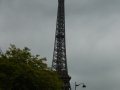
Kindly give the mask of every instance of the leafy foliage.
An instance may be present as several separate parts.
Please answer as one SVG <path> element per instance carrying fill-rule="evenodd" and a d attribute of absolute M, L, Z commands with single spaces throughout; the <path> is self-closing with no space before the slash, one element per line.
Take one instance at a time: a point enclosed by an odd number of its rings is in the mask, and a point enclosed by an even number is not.
<path fill-rule="evenodd" d="M 25 47 L 24 49 L 16 48 L 16 46 L 14 45 L 10 45 L 9 49 L 4 53 L 0 53 L 0 90 L 60 90 L 61 85 L 61 81 L 58 78 L 56 73 L 52 71 L 48 68 L 46 63 L 43 63 L 47 60 L 44 58 L 39 58 L 39 55 L 32 55 L 29 48 Z"/>

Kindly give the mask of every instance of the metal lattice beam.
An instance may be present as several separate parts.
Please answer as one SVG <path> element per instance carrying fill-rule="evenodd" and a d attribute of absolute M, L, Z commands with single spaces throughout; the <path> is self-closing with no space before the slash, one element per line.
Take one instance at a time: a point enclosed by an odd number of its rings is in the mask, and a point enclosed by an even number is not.
<path fill-rule="evenodd" d="M 66 53 L 66 49 L 65 34 L 65 12 L 64 5 L 65 7 L 64 2 L 64 0 L 58 0 L 58 11 L 57 15 L 56 30 L 55 39 L 54 48 L 53 57 L 52 66 L 52 70 L 55 70 L 58 74 L 60 78 L 63 82 L 63 85 L 62 90 L 71 90 L 70 84 L 70 80 L 71 78 L 68 74 L 67 62 Z"/>

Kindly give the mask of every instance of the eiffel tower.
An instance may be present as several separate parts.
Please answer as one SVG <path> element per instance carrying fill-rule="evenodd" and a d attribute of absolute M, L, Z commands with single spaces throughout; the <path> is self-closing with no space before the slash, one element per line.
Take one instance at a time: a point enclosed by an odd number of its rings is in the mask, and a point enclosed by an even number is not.
<path fill-rule="evenodd" d="M 64 6 L 65 8 L 64 2 L 66 1 L 62 0 L 58 0 L 58 11 L 57 15 L 56 30 L 55 37 L 54 50 L 53 55 L 52 66 L 52 70 L 56 71 L 60 79 L 61 81 L 62 79 L 63 84 L 61 88 L 61 90 L 71 90 L 70 81 L 71 78 L 68 74 L 67 62 L 66 53 L 66 49 L 65 34 L 65 10 Z"/>
<path fill-rule="evenodd" d="M 0 53 L 2 53 L 2 49 L 0 47 Z"/>

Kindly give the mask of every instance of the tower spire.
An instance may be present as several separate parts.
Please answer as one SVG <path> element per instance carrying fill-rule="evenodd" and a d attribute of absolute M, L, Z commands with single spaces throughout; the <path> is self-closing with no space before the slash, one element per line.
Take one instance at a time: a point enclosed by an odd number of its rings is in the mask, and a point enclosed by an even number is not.
<path fill-rule="evenodd" d="M 65 7 L 64 2 L 66 1 L 62 0 L 58 0 L 58 10 L 57 17 L 56 28 L 55 39 L 54 48 L 53 57 L 52 66 L 52 70 L 54 70 L 58 73 L 59 77 L 63 82 L 62 90 L 71 90 L 70 84 L 70 80 L 71 78 L 68 74 L 67 62 L 66 53 L 66 49 L 65 34 L 65 10 L 64 5 Z"/>

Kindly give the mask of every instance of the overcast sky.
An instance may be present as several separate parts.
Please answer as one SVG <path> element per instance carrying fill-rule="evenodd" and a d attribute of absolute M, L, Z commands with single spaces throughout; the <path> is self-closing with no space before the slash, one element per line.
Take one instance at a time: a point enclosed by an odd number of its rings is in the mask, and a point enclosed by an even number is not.
<path fill-rule="evenodd" d="M 71 82 L 72 90 L 74 90 L 74 82 L 76 81 L 77 83 L 84 82 L 87 86 L 86 90 L 120 90 L 120 34 L 120 0 L 65 0 L 66 14 L 66 28 L 67 58 L 69 74 L 72 77 Z M 18 47 L 22 48 L 25 46 L 29 47 L 34 54 L 39 54 L 43 57 L 47 58 L 47 62 L 51 67 L 53 53 L 54 41 L 56 25 L 57 11 L 57 6 L 58 0 L 0 0 L 0 46 L 3 51 L 9 47 L 10 43 L 14 44 Z M 76 90 L 83 90 L 80 86 Z"/>

